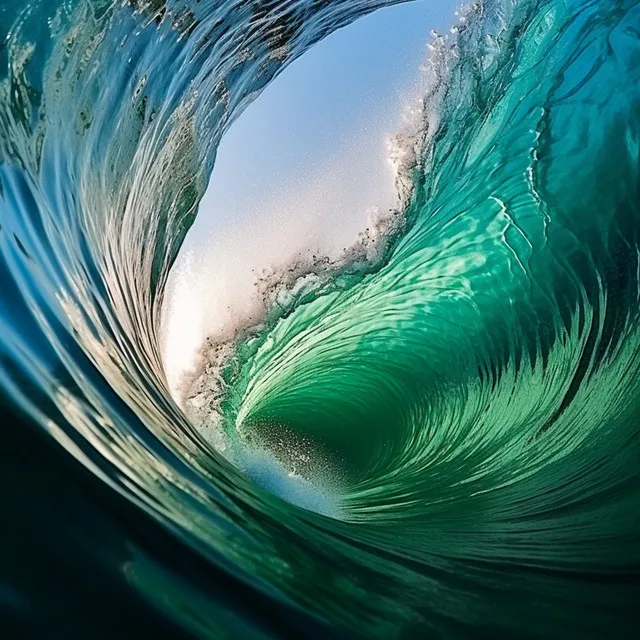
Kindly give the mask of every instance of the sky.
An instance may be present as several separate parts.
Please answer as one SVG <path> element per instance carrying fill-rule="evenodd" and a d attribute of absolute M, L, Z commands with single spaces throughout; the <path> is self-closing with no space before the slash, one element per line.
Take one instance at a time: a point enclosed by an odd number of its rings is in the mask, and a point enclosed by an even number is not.
<path fill-rule="evenodd" d="M 456 0 L 418 0 L 377 11 L 329 36 L 289 66 L 234 123 L 221 142 L 215 167 L 195 223 L 188 235 L 170 279 L 164 325 L 164 357 L 170 385 L 175 391 L 183 372 L 193 366 L 197 349 L 208 336 L 227 339 L 235 326 L 246 323 L 260 311 L 254 288 L 255 277 L 265 270 L 284 263 L 298 252 L 336 256 L 344 246 L 352 244 L 367 224 L 373 209 L 386 210 L 396 204 L 395 173 L 389 158 L 389 138 L 408 127 L 415 116 L 420 93 L 421 68 L 428 58 L 427 46 L 432 29 L 445 34 L 455 21 Z"/>

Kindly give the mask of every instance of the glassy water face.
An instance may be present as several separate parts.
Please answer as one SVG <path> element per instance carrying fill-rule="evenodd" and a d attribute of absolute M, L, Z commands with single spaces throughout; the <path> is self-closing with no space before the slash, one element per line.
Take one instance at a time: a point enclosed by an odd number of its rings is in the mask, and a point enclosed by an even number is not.
<path fill-rule="evenodd" d="M 640 6 L 633 0 L 487 0 L 465 9 L 450 40 L 434 39 L 415 135 L 405 140 L 397 207 L 342 256 L 279 266 L 261 284 L 262 311 L 256 321 L 201 349 L 199 368 L 184 382 L 181 408 L 171 395 L 161 356 L 161 321 L 168 274 L 199 206 L 224 132 L 286 66 L 331 32 L 390 2 L 363 0 L 273 2 L 161 0 L 0 1 L 0 383 L 4 433 L 2 453 L 2 623 L 9 637 L 163 635 L 194 637 L 582 637 L 634 637 L 640 558 L 639 376 Z"/>

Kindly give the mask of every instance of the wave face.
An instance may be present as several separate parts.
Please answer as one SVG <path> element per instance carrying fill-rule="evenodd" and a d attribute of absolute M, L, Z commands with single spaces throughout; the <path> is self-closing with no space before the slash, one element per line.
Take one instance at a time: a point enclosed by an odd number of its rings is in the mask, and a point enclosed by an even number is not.
<path fill-rule="evenodd" d="M 326 35 L 388 2 L 381 0 L 124 0 L 0 0 L 0 400 L 3 410 L 3 573 L 0 591 L 4 622 L 18 635 L 50 634 L 113 637 L 137 633 L 197 637 L 511 637 L 632 636 L 636 627 L 640 558 L 640 5 L 634 0 L 491 0 L 469 7 L 451 40 L 435 40 L 422 126 L 402 218 L 374 263 L 341 265 L 275 296 L 263 325 L 210 353 L 182 411 L 170 397 L 158 345 L 166 279 L 211 173 L 219 141 L 234 119 L 286 65 Z"/>

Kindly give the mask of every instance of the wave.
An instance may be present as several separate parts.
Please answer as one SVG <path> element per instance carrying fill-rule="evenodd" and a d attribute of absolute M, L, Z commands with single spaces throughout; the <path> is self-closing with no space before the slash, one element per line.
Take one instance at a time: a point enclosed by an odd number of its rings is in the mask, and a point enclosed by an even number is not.
<path fill-rule="evenodd" d="M 231 124 L 279 72 L 321 38 L 388 2 L 373 0 L 218 1 L 162 0 L 0 1 L 0 399 L 6 415 L 2 472 L 9 538 L 17 551 L 7 566 L 0 595 L 10 628 L 21 634 L 56 628 L 64 635 L 170 632 L 177 637 L 358 636 L 633 636 L 640 569 L 639 375 L 640 223 L 640 5 L 633 0 L 488 0 L 468 6 L 450 38 L 434 38 L 419 126 L 406 141 L 399 183 L 402 206 L 372 233 L 381 248 L 372 251 L 368 240 L 342 260 L 285 265 L 262 283 L 264 313 L 259 324 L 205 348 L 182 410 L 171 396 L 159 344 L 168 275 L 202 197 L 219 142 Z M 64 570 L 73 572 L 62 588 L 53 581 Z"/>

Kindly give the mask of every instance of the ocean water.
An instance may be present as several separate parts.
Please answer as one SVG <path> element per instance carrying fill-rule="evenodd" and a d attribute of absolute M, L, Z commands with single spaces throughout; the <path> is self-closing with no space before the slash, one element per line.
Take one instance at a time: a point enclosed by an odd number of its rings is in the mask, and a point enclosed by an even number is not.
<path fill-rule="evenodd" d="M 346 259 L 272 279 L 264 289 L 265 311 L 257 326 L 239 327 L 231 342 L 203 345 L 199 367 L 185 382 L 181 399 L 171 395 L 159 348 L 167 276 L 196 212 L 215 160 L 217 144 L 236 117 L 285 66 L 330 32 L 389 2 L 376 0 L 0 0 L 0 454 L 0 632 L 3 637 L 409 638 L 544 637 L 634 637 L 640 618 L 640 3 L 634 0 L 485 0 L 468 5 L 450 37 L 433 39 L 420 128 L 406 144 L 409 158 L 398 182 L 403 204 L 395 221 L 386 222 Z"/>

